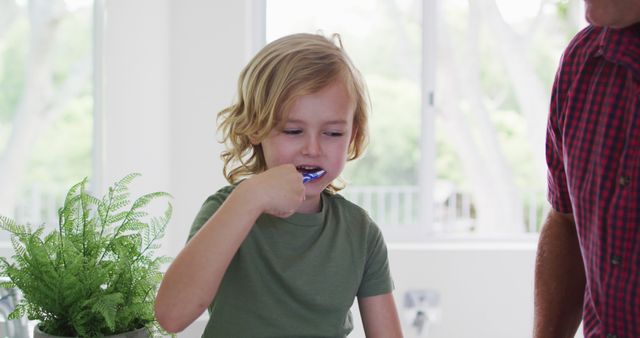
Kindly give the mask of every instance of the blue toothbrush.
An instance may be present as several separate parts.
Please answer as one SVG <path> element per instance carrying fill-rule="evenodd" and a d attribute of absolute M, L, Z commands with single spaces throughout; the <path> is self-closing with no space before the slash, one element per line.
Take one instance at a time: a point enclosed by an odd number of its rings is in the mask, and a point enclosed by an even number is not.
<path fill-rule="evenodd" d="M 308 173 L 304 173 L 303 176 L 303 183 L 307 183 L 317 179 L 324 175 L 327 172 L 324 170 L 319 170 L 319 171 Z"/>

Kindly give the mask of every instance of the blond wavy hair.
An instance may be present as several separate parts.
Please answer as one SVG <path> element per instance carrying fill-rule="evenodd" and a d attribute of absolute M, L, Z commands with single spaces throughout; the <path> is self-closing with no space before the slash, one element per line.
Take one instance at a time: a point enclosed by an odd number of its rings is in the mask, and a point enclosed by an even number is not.
<path fill-rule="evenodd" d="M 353 64 L 344 49 L 339 35 L 335 34 L 328 38 L 322 35 L 301 33 L 283 37 L 270 43 L 257 53 L 239 75 L 236 102 L 218 113 L 219 126 L 226 149 L 220 154 L 224 164 L 223 174 L 232 185 L 245 178 L 266 170 L 266 163 L 260 142 L 266 138 L 270 132 L 286 119 L 284 115 L 295 100 L 299 97 L 317 92 L 337 80 L 344 82 L 355 105 L 353 131 L 348 150 L 348 161 L 358 158 L 364 151 L 368 142 L 367 120 L 369 105 L 369 99 L 365 85 L 360 73 Z M 333 193 L 345 187 L 342 180 L 339 185 L 334 182 L 327 189 Z"/>

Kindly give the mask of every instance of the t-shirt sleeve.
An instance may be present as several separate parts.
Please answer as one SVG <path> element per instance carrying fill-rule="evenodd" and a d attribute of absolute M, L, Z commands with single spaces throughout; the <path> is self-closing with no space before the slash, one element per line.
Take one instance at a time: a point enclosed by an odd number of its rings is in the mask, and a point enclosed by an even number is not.
<path fill-rule="evenodd" d="M 567 71 L 562 69 L 567 67 L 564 54 L 554 81 L 552 93 L 549 116 L 547 125 L 546 148 L 546 157 L 548 170 L 547 174 L 548 178 L 548 199 L 552 207 L 557 211 L 564 213 L 572 213 L 572 208 L 568 190 L 563 153 L 564 153 L 562 128 L 560 124 L 562 117 L 562 111 L 564 104 L 564 97 L 569 89 L 568 86 Z"/>
<path fill-rule="evenodd" d="M 218 209 L 226 199 L 231 191 L 230 187 L 227 187 L 220 190 L 215 194 L 207 198 L 200 209 L 195 218 L 192 224 L 187 241 L 189 241 L 202 227 L 208 220 Z"/>
<path fill-rule="evenodd" d="M 362 281 L 357 293 L 357 297 L 367 297 L 385 294 L 393 291 L 394 287 L 390 272 L 387 249 L 382 233 L 376 225 L 372 224 L 369 232 L 367 235 L 367 254 Z"/>

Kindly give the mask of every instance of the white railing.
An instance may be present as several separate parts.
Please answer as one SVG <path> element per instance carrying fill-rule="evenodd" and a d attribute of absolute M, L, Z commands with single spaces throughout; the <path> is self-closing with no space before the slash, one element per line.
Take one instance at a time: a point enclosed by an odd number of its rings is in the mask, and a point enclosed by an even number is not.
<path fill-rule="evenodd" d="M 350 186 L 341 192 L 345 197 L 365 209 L 381 228 L 416 228 L 421 226 L 419 216 L 419 204 L 420 192 L 418 186 Z M 458 233 L 470 232 L 474 229 L 476 212 L 472 197 L 468 194 L 462 193 L 456 190 L 451 190 L 447 193 L 434 196 L 433 223 L 432 228 L 433 232 Z M 544 196 L 542 192 L 528 192 L 522 197 L 523 203 L 523 214 L 525 218 L 523 222 L 528 232 L 537 232 L 549 208 L 544 201 Z"/>
<path fill-rule="evenodd" d="M 418 186 L 351 186 L 340 192 L 348 199 L 364 208 L 382 229 L 396 229 L 400 228 L 413 229 L 424 227 L 419 218 L 419 202 L 420 194 Z M 440 233 L 460 233 L 471 232 L 475 225 L 475 206 L 471 196 L 460 192 L 454 189 L 449 189 L 444 193 L 435 194 L 434 201 L 432 232 Z M 56 227 L 58 220 L 57 211 L 62 202 L 63 196 L 56 196 L 45 193 L 36 187 L 32 187 L 16 208 L 14 219 L 19 223 L 29 223 L 35 225 L 45 224 L 49 227 Z M 523 196 L 524 209 L 522 213 L 525 217 L 524 222 L 527 232 L 536 232 L 548 210 L 548 204 L 539 202 L 543 199 L 540 192 L 529 192 Z M 8 239 L 8 234 L 0 233 L 0 240 Z"/>
<path fill-rule="evenodd" d="M 9 320 L 9 314 L 13 311 L 20 300 L 21 296 L 18 289 L 8 289 L 0 288 L 0 337 L 28 338 L 29 335 L 27 319 L 23 317 L 18 319 Z M 0 277 L 0 281 L 4 282 L 8 281 L 8 278 Z"/>
<path fill-rule="evenodd" d="M 62 204 L 60 200 L 62 197 L 50 193 L 46 193 L 37 187 L 33 186 L 28 191 L 16 208 L 15 215 L 15 220 L 20 223 L 30 223 L 35 225 L 39 225 L 45 223 L 48 225 L 56 225 L 58 221 L 58 209 Z"/>
<path fill-rule="evenodd" d="M 6 215 L 13 218 L 19 224 L 31 224 L 33 228 L 45 224 L 49 230 L 58 226 L 58 209 L 62 204 L 61 198 L 65 197 L 45 192 L 37 186 L 33 186 L 27 190 L 26 194 L 23 195 L 16 207 L 13 215 Z M 0 241 L 9 240 L 9 234 L 5 231 L 0 231 Z"/>
<path fill-rule="evenodd" d="M 405 225 L 415 225 L 419 220 L 418 207 L 419 209 L 419 188 L 415 186 L 350 186 L 340 193 L 345 197 L 368 211 L 370 216 L 381 226 L 388 225 L 400 226 Z"/>

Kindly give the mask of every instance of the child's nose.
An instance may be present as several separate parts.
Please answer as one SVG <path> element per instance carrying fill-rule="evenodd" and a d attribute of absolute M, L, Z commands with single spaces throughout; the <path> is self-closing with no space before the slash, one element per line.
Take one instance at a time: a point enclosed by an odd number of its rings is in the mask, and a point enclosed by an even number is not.
<path fill-rule="evenodd" d="M 320 154 L 321 152 L 321 148 L 320 143 L 317 137 L 311 136 L 310 136 L 305 139 L 305 143 L 303 147 L 303 154 L 309 156 L 315 156 Z"/>

